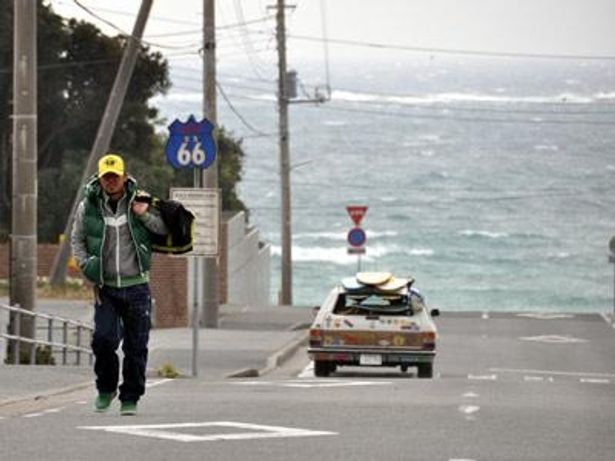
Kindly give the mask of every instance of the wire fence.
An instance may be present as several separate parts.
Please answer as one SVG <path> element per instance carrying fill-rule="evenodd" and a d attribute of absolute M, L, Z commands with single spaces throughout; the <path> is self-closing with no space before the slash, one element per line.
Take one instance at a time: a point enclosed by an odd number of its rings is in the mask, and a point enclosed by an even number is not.
<path fill-rule="evenodd" d="M 87 357 L 87 361 L 91 366 L 93 359 L 93 354 L 90 347 L 93 329 L 91 324 L 65 318 L 55 315 L 35 312 L 21 308 L 0 303 L 0 339 L 4 339 L 7 352 L 6 363 L 11 364 L 27 363 L 32 364 L 54 364 L 59 361 L 63 365 L 71 364 L 82 365 L 82 357 Z M 32 320 L 33 338 L 26 335 L 24 324 L 27 318 Z M 8 318 L 7 326 L 2 322 Z"/>

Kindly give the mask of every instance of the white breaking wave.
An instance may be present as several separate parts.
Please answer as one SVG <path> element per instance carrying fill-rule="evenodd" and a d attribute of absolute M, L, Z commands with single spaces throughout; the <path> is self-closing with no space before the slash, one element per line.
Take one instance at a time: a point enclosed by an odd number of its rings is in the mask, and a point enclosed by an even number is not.
<path fill-rule="evenodd" d="M 338 241 L 346 241 L 347 237 L 348 231 L 344 230 L 339 232 L 306 232 L 294 234 L 293 238 L 298 240 L 313 239 L 328 239 Z M 375 239 L 383 237 L 394 237 L 398 236 L 398 231 L 374 231 L 366 230 L 366 235 L 367 239 Z"/>
<path fill-rule="evenodd" d="M 294 262 L 325 262 L 340 265 L 349 265 L 357 263 L 357 256 L 352 254 L 348 254 L 346 245 L 342 245 L 333 248 L 316 246 L 308 247 L 293 245 L 292 250 L 292 258 Z M 394 245 L 390 246 L 376 245 L 366 245 L 366 253 L 362 256 L 362 260 L 366 262 L 372 262 L 389 254 L 399 252 L 398 246 Z M 281 256 L 281 247 L 273 244 L 271 248 L 272 255 L 277 256 Z"/>
<path fill-rule="evenodd" d="M 433 256 L 434 254 L 434 250 L 429 248 L 412 248 L 403 252 L 406 254 L 412 256 Z"/>
<path fill-rule="evenodd" d="M 481 237 L 486 237 L 495 239 L 500 238 L 504 238 L 509 236 L 509 234 L 504 232 L 496 232 L 476 230 L 463 230 L 459 231 L 459 235 L 470 237 L 478 236 Z"/>
<path fill-rule="evenodd" d="M 538 145 L 533 146 L 535 150 L 544 151 L 551 151 L 556 152 L 554 151 L 559 151 L 559 146 L 558 146 L 554 144 L 542 144 Z"/>
<path fill-rule="evenodd" d="M 425 104 L 463 102 L 511 103 L 527 103 L 534 104 L 557 103 L 565 102 L 570 103 L 585 104 L 594 102 L 598 100 L 615 99 L 615 92 L 607 93 L 599 93 L 592 95 L 584 95 L 572 93 L 564 93 L 548 96 L 508 96 L 500 94 L 495 95 L 491 94 L 467 93 L 443 93 L 407 96 L 352 92 L 350 91 L 337 90 L 332 92 L 332 99 L 337 101 L 356 102 L 390 103 L 403 104 Z"/>

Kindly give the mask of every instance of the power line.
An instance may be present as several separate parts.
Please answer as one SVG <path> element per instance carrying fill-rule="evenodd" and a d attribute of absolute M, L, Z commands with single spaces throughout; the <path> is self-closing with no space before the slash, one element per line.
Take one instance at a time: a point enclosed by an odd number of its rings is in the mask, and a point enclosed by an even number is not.
<path fill-rule="evenodd" d="M 550 119 L 539 118 L 531 119 L 509 118 L 511 119 L 501 119 L 481 117 L 462 117 L 443 114 L 439 115 L 427 114 L 417 114 L 389 111 L 335 107 L 329 105 L 321 107 L 322 109 L 341 112 L 358 113 L 385 116 L 390 116 L 406 118 L 423 119 L 448 120 L 462 122 L 500 123 L 525 124 L 536 124 L 540 123 L 551 124 L 581 124 L 610 126 L 615 125 L 615 121 L 587 120 L 578 119 L 576 120 Z"/>
<path fill-rule="evenodd" d="M 383 49 L 438 54 L 463 55 L 468 56 L 506 58 L 554 59 L 569 60 L 615 60 L 615 55 L 601 55 L 567 54 L 529 53 L 492 51 L 427 47 L 405 45 L 376 42 L 371 42 L 356 40 L 328 38 L 328 39 L 317 37 L 301 35 L 288 34 L 287 36 L 293 39 L 316 42 L 321 42 L 325 40 L 330 44 L 354 46 L 379 49 Z M 258 34 L 263 32 L 257 31 L 250 31 L 250 33 Z"/>
<path fill-rule="evenodd" d="M 247 121 L 243 116 L 234 106 L 226 94 L 222 86 L 217 81 L 216 84 L 219 92 L 231 110 L 246 127 L 252 132 L 257 135 L 262 136 L 268 136 L 268 134 L 256 128 Z"/>

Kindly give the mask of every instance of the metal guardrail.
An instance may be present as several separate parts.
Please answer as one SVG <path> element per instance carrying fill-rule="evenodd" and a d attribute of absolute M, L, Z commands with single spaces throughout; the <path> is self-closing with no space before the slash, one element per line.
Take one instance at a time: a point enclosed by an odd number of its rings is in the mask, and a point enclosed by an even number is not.
<path fill-rule="evenodd" d="M 29 348 L 29 364 L 35 364 L 36 345 L 49 347 L 52 355 L 56 353 L 60 354 L 62 365 L 67 365 L 69 352 L 75 354 L 75 365 L 81 365 L 81 358 L 82 354 L 88 355 L 88 363 L 92 365 L 93 353 L 90 347 L 83 347 L 83 334 L 88 341 L 84 344 L 90 344 L 93 332 L 92 325 L 54 315 L 30 311 L 16 306 L 12 306 L 0 303 L 0 310 L 8 311 L 11 321 L 12 328 L 10 333 L 4 331 L 0 327 L 0 338 L 4 338 L 9 345 L 12 341 L 11 355 L 7 363 L 18 364 L 22 344 L 30 344 L 34 346 Z M 21 333 L 22 316 L 33 317 L 35 337 L 37 330 L 36 320 L 41 319 L 46 320 L 46 332 L 45 339 L 41 339 L 25 337 Z M 62 338 L 60 342 L 55 340 L 53 331 L 58 329 L 56 325 L 60 326 Z M 76 334 L 74 344 L 69 343 L 70 332 Z"/>

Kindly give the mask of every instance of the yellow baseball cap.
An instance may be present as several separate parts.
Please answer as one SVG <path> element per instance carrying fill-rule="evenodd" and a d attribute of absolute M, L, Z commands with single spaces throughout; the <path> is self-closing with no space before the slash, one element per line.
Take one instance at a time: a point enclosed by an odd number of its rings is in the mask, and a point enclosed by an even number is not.
<path fill-rule="evenodd" d="M 116 174 L 120 176 L 124 175 L 125 170 L 124 166 L 124 162 L 122 158 L 118 155 L 114 154 L 107 154 L 100 159 L 98 163 L 98 176 L 99 178 L 103 176 L 108 173 Z"/>

